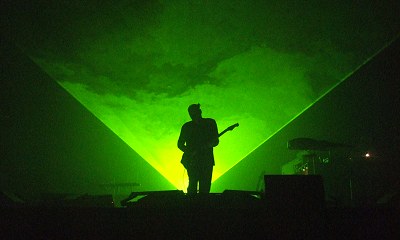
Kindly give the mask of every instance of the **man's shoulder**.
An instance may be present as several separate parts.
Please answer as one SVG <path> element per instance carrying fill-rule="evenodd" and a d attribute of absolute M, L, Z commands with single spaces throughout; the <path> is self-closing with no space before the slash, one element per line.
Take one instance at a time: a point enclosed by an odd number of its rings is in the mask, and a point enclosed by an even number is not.
<path fill-rule="evenodd" d="M 215 119 L 211 118 L 204 118 L 205 121 L 210 122 L 216 122 Z"/>
<path fill-rule="evenodd" d="M 204 118 L 204 122 L 205 121 L 207 125 L 216 125 L 216 123 L 215 119 L 211 118 Z"/>
<path fill-rule="evenodd" d="M 185 123 L 182 125 L 182 128 L 187 128 L 193 125 L 193 121 L 189 121 Z"/>
<path fill-rule="evenodd" d="M 187 122 L 182 125 L 182 129 L 191 128 L 191 127 L 195 127 L 195 125 L 194 121 L 189 121 Z M 210 124 L 216 124 L 216 123 L 215 119 L 211 118 L 202 118 L 203 123 Z"/>

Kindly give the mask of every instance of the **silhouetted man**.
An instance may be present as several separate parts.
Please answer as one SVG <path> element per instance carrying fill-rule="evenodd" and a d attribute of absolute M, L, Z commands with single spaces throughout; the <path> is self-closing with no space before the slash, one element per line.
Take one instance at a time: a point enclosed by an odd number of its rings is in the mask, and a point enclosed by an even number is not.
<path fill-rule="evenodd" d="M 219 142 L 217 125 L 215 120 L 210 118 L 203 118 L 201 109 L 200 108 L 200 104 L 193 104 L 188 107 L 188 111 L 192 121 L 187 122 L 182 126 L 178 142 L 178 148 L 184 152 L 181 162 L 187 170 L 189 179 L 189 185 L 187 191 L 189 195 L 196 194 L 197 192 L 197 187 L 199 184 L 199 193 L 210 193 L 213 166 L 215 165 L 213 151 L 213 147 L 217 146 Z"/>

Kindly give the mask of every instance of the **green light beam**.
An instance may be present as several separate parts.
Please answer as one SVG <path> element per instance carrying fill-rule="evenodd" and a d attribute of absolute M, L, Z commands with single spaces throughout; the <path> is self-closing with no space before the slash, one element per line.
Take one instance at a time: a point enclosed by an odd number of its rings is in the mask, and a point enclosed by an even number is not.
<path fill-rule="evenodd" d="M 263 141 L 256 147 L 247 154 L 240 160 L 235 164 L 233 165 L 223 173 L 222 172 L 221 176 L 227 172 L 252 153 L 253 152 L 262 145 L 279 132 L 293 121 L 302 114 L 323 98 L 333 90 L 341 84 L 351 76 L 374 58 L 385 49 L 389 46 L 400 37 L 399 33 L 397 36 L 387 43 L 381 48 L 362 63 L 352 71 L 350 72 L 337 83 L 330 88 L 323 94 L 305 108 L 300 112 L 297 114 L 285 124 L 283 125 L 272 134 Z"/>

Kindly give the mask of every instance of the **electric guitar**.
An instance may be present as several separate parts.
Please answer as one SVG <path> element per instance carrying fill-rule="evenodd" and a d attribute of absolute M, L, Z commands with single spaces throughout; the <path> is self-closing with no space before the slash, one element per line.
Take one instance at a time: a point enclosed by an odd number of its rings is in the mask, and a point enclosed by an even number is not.
<path fill-rule="evenodd" d="M 182 156 L 181 162 L 183 166 L 187 169 L 191 162 L 191 161 L 196 154 L 196 151 L 192 151 L 194 152 L 184 152 Z M 239 123 L 237 123 L 230 126 L 218 134 L 218 138 L 222 136 L 224 134 L 229 131 L 231 131 L 235 128 L 239 126 Z"/>

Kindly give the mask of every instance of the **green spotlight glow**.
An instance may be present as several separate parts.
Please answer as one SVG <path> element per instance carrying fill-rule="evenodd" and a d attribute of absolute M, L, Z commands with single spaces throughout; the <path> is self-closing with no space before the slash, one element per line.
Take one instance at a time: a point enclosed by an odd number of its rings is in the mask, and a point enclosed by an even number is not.
<path fill-rule="evenodd" d="M 204 116 L 216 118 L 220 131 L 236 122 L 240 122 L 240 127 L 222 137 L 219 145 L 215 150 L 216 165 L 214 169 L 213 182 L 240 161 L 258 146 L 271 136 L 294 116 L 312 102 L 310 95 L 310 90 L 305 80 L 305 74 L 306 68 L 300 67 L 296 62 L 298 57 L 280 53 L 264 48 L 254 48 L 246 52 L 221 62 L 215 70 L 209 74 L 210 79 L 217 81 L 219 85 L 207 83 L 200 84 L 178 96 L 169 96 L 165 94 L 146 91 L 136 90 L 135 98 L 123 95 L 105 94 L 97 93 L 83 84 L 65 80 L 59 82 L 64 88 L 143 158 L 175 186 L 179 189 L 186 189 L 186 184 L 182 179 L 184 169 L 180 164 L 181 153 L 176 145 L 181 125 L 190 119 L 187 113 L 187 106 L 194 102 L 201 102 Z M 85 76 L 85 73 L 78 73 L 74 76 Z"/>
<path fill-rule="evenodd" d="M 187 184 L 183 177 L 183 168 L 180 163 L 181 153 L 176 146 L 181 124 L 188 120 L 188 116 L 186 111 L 189 101 L 183 101 L 180 107 L 164 105 L 162 103 L 169 100 L 164 99 L 160 99 L 161 103 L 155 103 L 148 106 L 144 105 L 140 107 L 136 106 L 137 103 L 128 98 L 112 96 L 99 96 L 88 91 L 82 85 L 71 84 L 64 82 L 63 86 L 87 108 L 107 126 L 175 186 L 179 189 L 185 189 Z M 225 134 L 221 139 L 220 145 L 215 149 L 216 165 L 213 176 L 213 182 L 217 179 L 246 154 L 263 136 L 257 133 L 263 130 L 264 124 L 260 121 L 250 116 L 238 117 L 231 117 L 227 112 L 227 118 L 220 117 L 218 122 L 220 131 L 232 124 L 238 119 L 241 123 L 240 127 L 235 129 L 232 133 Z M 222 112 L 217 115 L 223 116 L 223 106 L 210 106 L 204 103 L 203 112 Z M 119 103 L 126 107 L 122 110 L 110 102 Z M 199 102 L 206 102 L 206 96 L 199 98 Z"/>

